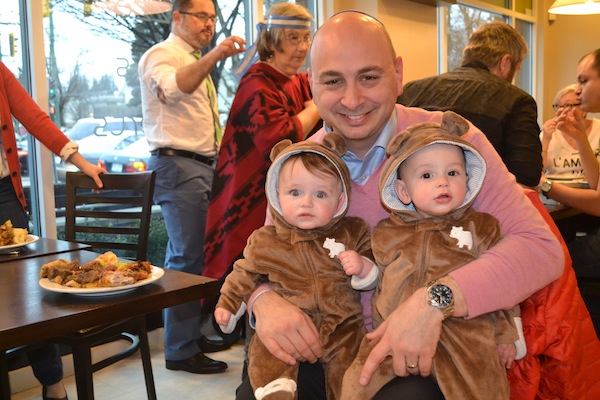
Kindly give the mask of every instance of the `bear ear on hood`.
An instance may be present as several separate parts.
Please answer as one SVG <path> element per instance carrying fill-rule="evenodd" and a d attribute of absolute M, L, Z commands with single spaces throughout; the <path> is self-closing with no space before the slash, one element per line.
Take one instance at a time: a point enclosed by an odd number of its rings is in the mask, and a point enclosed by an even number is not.
<path fill-rule="evenodd" d="M 333 132 L 331 132 L 323 137 L 322 145 L 330 149 L 339 156 L 343 156 L 346 152 L 347 148 L 346 147 L 346 143 L 343 137 Z"/>
<path fill-rule="evenodd" d="M 276 144 L 271 150 L 270 155 L 270 161 L 274 161 L 279 154 L 286 148 L 292 145 L 292 141 L 288 139 L 284 139 Z"/>
<path fill-rule="evenodd" d="M 409 139 L 410 135 L 410 131 L 409 130 L 405 130 L 393 137 L 391 141 L 389 142 L 387 147 L 386 150 L 387 154 L 391 156 L 392 155 L 397 154 L 404 143 L 405 141 Z"/>
<path fill-rule="evenodd" d="M 447 111 L 443 113 L 441 124 L 441 128 L 445 130 L 450 134 L 455 135 L 459 137 L 463 135 L 468 132 L 469 128 L 468 122 L 464 118 L 457 114 L 451 111 Z"/>

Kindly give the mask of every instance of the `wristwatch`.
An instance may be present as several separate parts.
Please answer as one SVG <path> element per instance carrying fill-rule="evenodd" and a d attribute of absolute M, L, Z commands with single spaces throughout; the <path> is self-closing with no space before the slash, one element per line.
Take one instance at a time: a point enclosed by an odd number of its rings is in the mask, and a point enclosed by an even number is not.
<path fill-rule="evenodd" d="M 427 284 L 428 304 L 437 309 L 443 313 L 445 319 L 449 317 L 453 314 L 454 308 L 454 298 L 452 290 L 446 285 L 436 281 L 435 279 Z"/>
<path fill-rule="evenodd" d="M 548 194 L 549 192 L 552 188 L 553 182 L 549 180 L 545 180 L 542 184 L 540 188 L 541 193 L 547 198 L 549 198 Z"/>

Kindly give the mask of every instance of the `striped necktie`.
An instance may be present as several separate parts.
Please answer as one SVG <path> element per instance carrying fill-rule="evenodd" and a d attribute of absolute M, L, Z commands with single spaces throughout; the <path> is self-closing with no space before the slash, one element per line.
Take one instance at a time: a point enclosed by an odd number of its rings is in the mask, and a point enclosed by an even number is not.
<path fill-rule="evenodd" d="M 219 147 L 223 136 L 222 128 L 220 124 L 216 92 L 210 73 L 205 80 L 206 81 L 207 91 L 209 99 L 209 103 L 213 114 L 214 131 L 215 147 L 217 151 Z M 198 61 L 201 57 L 201 54 L 197 51 L 195 51 L 191 53 Z"/>

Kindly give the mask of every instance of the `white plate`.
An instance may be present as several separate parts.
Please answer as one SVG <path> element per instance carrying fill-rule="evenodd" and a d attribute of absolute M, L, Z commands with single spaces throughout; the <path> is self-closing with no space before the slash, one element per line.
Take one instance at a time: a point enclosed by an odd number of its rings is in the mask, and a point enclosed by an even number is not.
<path fill-rule="evenodd" d="M 25 242 L 16 244 L 1 246 L 0 247 L 0 253 L 9 251 L 13 251 L 15 249 L 20 248 L 31 243 L 35 242 L 39 240 L 39 237 L 35 235 L 28 234 L 26 238 Z"/>
<path fill-rule="evenodd" d="M 164 270 L 158 267 L 152 266 L 152 271 L 149 277 L 146 279 L 138 281 L 133 284 L 124 286 L 112 287 L 80 288 L 68 287 L 50 281 L 46 278 L 39 279 L 39 285 L 44 289 L 55 292 L 72 294 L 82 296 L 104 296 L 120 294 L 133 290 L 138 287 L 157 282 L 164 274 Z"/>

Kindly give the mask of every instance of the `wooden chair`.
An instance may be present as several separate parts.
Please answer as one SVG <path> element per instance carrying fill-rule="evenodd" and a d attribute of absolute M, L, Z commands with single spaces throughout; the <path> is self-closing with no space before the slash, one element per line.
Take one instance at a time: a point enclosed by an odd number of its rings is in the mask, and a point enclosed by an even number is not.
<path fill-rule="evenodd" d="M 65 240 L 90 244 L 95 251 L 114 251 L 119 257 L 146 260 L 155 176 L 153 171 L 137 173 L 100 175 L 104 185 L 103 190 L 98 190 L 94 181 L 83 173 L 69 172 L 66 177 L 66 195 Z M 62 336 L 53 341 L 72 348 L 78 399 L 93 399 L 93 373 L 125 358 L 140 349 L 148 398 L 156 400 L 156 395 L 151 363 L 145 316 L 137 316 L 130 319 L 107 325 L 99 326 Z M 91 348 L 111 341 L 126 340 L 131 344 L 124 350 L 96 363 L 92 363 Z"/>

